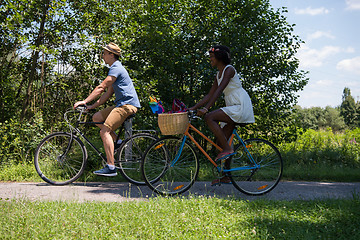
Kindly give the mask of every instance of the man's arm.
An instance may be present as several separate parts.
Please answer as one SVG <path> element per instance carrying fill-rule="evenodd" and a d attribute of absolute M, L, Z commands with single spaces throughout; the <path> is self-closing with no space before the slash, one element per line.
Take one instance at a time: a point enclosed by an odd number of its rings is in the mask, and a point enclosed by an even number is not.
<path fill-rule="evenodd" d="M 74 109 L 75 108 L 80 105 L 85 105 L 99 97 L 101 94 L 101 97 L 97 102 L 92 105 L 88 107 L 90 109 L 95 108 L 106 102 L 112 95 L 114 92 L 112 86 L 112 85 L 116 80 L 117 79 L 113 76 L 107 76 L 104 81 L 95 88 L 92 92 L 85 100 L 76 102 L 74 105 Z M 109 90 L 105 92 L 106 88 L 107 89 Z M 106 92 L 105 93 L 105 94 L 102 93 Z"/>
<path fill-rule="evenodd" d="M 109 87 L 108 87 L 106 92 L 102 94 L 100 98 L 93 104 L 89 106 L 86 107 L 89 109 L 94 109 L 99 106 L 103 104 L 113 95 L 114 91 L 112 86 L 111 86 Z"/>

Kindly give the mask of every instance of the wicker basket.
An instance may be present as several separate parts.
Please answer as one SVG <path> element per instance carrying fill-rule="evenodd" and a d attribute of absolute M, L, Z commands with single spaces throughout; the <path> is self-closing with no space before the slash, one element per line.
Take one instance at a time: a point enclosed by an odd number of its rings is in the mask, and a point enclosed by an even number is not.
<path fill-rule="evenodd" d="M 182 113 L 162 114 L 158 114 L 158 124 L 162 134 L 165 135 L 173 135 L 186 133 L 185 132 L 189 122 L 188 115 L 188 113 L 184 112 Z"/>

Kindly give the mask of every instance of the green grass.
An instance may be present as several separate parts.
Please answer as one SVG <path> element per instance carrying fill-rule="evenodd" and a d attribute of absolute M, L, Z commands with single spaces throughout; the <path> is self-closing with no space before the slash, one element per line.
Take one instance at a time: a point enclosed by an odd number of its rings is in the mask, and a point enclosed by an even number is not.
<path fill-rule="evenodd" d="M 359 182 L 360 168 L 353 168 L 341 166 L 330 166 L 320 164 L 316 165 L 294 164 L 289 166 L 285 166 L 284 168 L 282 180 L 301 181 L 322 181 L 345 182 Z M 20 164 L 8 164 L 0 166 L 0 181 L 37 182 L 41 182 L 43 181 L 38 175 L 33 164 L 34 163 L 24 163 Z M 97 176 L 92 173 L 93 170 L 101 168 L 100 164 L 99 166 L 88 166 L 83 175 L 78 181 L 85 182 L 98 182 L 100 181 L 105 182 L 109 181 L 114 182 L 123 182 L 127 180 L 119 173 L 117 177 L 108 178 Z M 214 179 L 211 165 L 208 163 L 201 163 L 199 172 L 198 181 L 210 181 Z"/>
<path fill-rule="evenodd" d="M 12 163 L 0 165 L 0 181 L 33 182 L 41 182 L 43 181 L 36 172 L 34 164 L 25 162 L 25 163 L 18 164 Z M 109 178 L 110 177 L 101 177 L 91 173 L 95 170 L 102 168 L 101 164 L 96 164 L 96 166 L 92 165 L 87 167 L 85 171 L 78 181 L 85 182 L 122 182 L 127 180 L 118 172 L 118 176 Z"/>
<path fill-rule="evenodd" d="M 291 143 L 283 143 L 277 145 L 283 157 L 284 165 L 283 180 L 318 181 L 329 181 L 346 182 L 359 181 L 360 171 L 360 143 L 355 143 L 353 139 L 360 139 L 360 128 L 354 130 L 335 134 L 331 130 L 323 131 L 319 131 L 309 130 L 300 135 L 296 141 Z M 24 161 L 18 161 L 12 160 L 0 163 L 0 181 L 42 181 L 36 172 L 31 159 Z M 98 155 L 89 147 L 87 147 L 89 156 L 88 165 L 84 175 L 78 180 L 83 182 L 104 181 L 127 181 L 120 175 L 115 178 L 108 178 L 95 176 L 92 172 L 101 168 Z M 210 181 L 214 179 L 212 166 L 199 151 L 198 156 L 200 159 L 200 169 L 198 179 L 200 181 Z M 95 138 L 94 143 L 98 148 L 102 150 L 102 143 L 100 139 Z M 211 154 L 216 156 L 216 151 Z"/>
<path fill-rule="evenodd" d="M 284 168 L 282 180 L 297 181 L 317 181 L 324 182 L 328 181 L 333 182 L 359 182 L 360 180 L 359 175 L 360 177 L 360 168 L 355 168 L 340 166 L 317 165 L 304 165 L 298 164 L 300 165 L 295 165 L 285 166 Z"/>
<path fill-rule="evenodd" d="M 0 165 L 0 181 L 20 181 L 18 182 L 25 181 L 37 182 L 42 181 L 42 180 L 36 172 L 34 164 L 25 162 L 23 163 L 12 163 L 4 164 Z"/>
<path fill-rule="evenodd" d="M 354 199 L 350 200 L 302 201 L 280 202 L 260 200 L 250 202 L 234 199 L 207 198 L 201 197 L 155 198 L 148 201 L 135 201 L 119 203 L 105 203 L 89 202 L 85 203 L 67 202 L 33 202 L 25 200 L 0 201 L 0 235 L 2 239 L 360 239 L 359 223 L 360 219 L 360 203 L 358 195 L 354 195 Z"/>

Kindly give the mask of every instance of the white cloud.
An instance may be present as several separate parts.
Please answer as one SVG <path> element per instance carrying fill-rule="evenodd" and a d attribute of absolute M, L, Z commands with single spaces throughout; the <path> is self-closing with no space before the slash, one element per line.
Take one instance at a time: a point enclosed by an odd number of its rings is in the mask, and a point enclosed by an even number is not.
<path fill-rule="evenodd" d="M 353 73 L 358 74 L 360 75 L 360 56 L 357 57 L 349 59 L 345 59 L 339 62 L 336 67 L 339 70 L 345 71 Z"/>
<path fill-rule="evenodd" d="M 300 61 L 300 66 L 303 67 L 321 67 L 326 59 L 332 55 L 336 54 L 343 51 L 344 50 L 339 47 L 333 46 L 324 46 L 323 48 L 319 49 L 312 49 L 308 47 L 304 44 L 299 50 L 297 54 L 297 56 Z"/>
<path fill-rule="evenodd" d="M 314 39 L 318 39 L 323 37 L 332 39 L 336 39 L 334 38 L 336 37 L 329 32 L 320 31 L 316 31 L 316 32 L 309 34 L 308 34 L 307 38 L 309 41 Z"/>
<path fill-rule="evenodd" d="M 352 10 L 360 10 L 360 0 L 346 0 L 346 1 L 347 8 L 345 9 Z"/>
<path fill-rule="evenodd" d="M 333 86 L 334 82 L 334 81 L 326 79 L 327 80 L 320 80 L 315 83 L 316 86 L 321 87 L 326 87 Z"/>
<path fill-rule="evenodd" d="M 354 53 L 355 51 L 356 50 L 352 47 L 349 47 L 345 49 L 345 52 L 348 53 Z"/>
<path fill-rule="evenodd" d="M 301 9 L 295 8 L 295 14 L 304 15 L 312 15 L 312 16 L 324 14 L 328 14 L 330 11 L 327 9 L 323 7 L 319 8 L 314 8 L 308 7 L 304 9 Z"/>

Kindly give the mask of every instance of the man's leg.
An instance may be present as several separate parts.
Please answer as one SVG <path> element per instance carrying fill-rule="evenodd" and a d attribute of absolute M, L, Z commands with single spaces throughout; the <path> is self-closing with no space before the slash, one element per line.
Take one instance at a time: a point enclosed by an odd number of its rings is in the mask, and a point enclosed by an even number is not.
<path fill-rule="evenodd" d="M 104 148 L 106 154 L 107 160 L 107 166 L 104 168 L 100 170 L 94 172 L 95 174 L 103 176 L 115 176 L 117 175 L 114 163 L 114 140 L 116 140 L 116 134 L 107 126 L 103 124 L 96 124 L 100 129 L 100 135 L 103 142 Z M 114 108 L 115 107 L 110 107 L 98 112 L 93 115 L 93 121 L 96 122 L 105 122 L 107 118 L 110 113 Z"/>
<path fill-rule="evenodd" d="M 112 108 L 109 114 L 107 115 L 100 111 L 100 114 L 105 120 L 104 124 L 99 124 L 98 126 L 100 129 L 100 135 L 102 139 L 104 145 L 104 149 L 107 157 L 107 167 L 101 170 L 94 172 L 96 174 L 106 176 L 115 176 L 116 172 L 114 164 L 114 141 L 116 137 L 113 130 L 117 129 L 126 119 L 129 116 L 136 113 L 137 108 L 130 105 L 125 105 L 117 108 Z M 100 120 L 101 116 L 95 116 L 94 114 L 93 120 Z M 112 172 L 115 172 L 115 175 L 112 175 Z M 110 169 L 109 174 L 103 172 L 109 172 Z"/>
<path fill-rule="evenodd" d="M 110 113 L 111 111 L 107 110 L 109 111 L 102 112 L 104 111 L 100 111 L 94 114 L 92 118 L 93 120 L 93 122 L 105 122 L 106 118 Z M 117 136 L 114 131 L 111 131 L 111 135 L 113 139 L 113 141 L 115 141 L 117 137 Z M 101 129 L 102 126 L 105 126 L 102 124 L 96 124 L 96 126 L 97 126 Z M 106 115 L 105 117 L 103 116 Z M 111 109 L 113 109 L 112 107 Z"/>
<path fill-rule="evenodd" d="M 110 165 L 114 166 L 114 141 L 112 135 L 110 134 L 114 132 L 111 129 L 104 125 L 103 124 L 100 128 L 100 135 L 103 142 L 104 148 L 106 154 L 107 160 L 107 164 Z"/>

